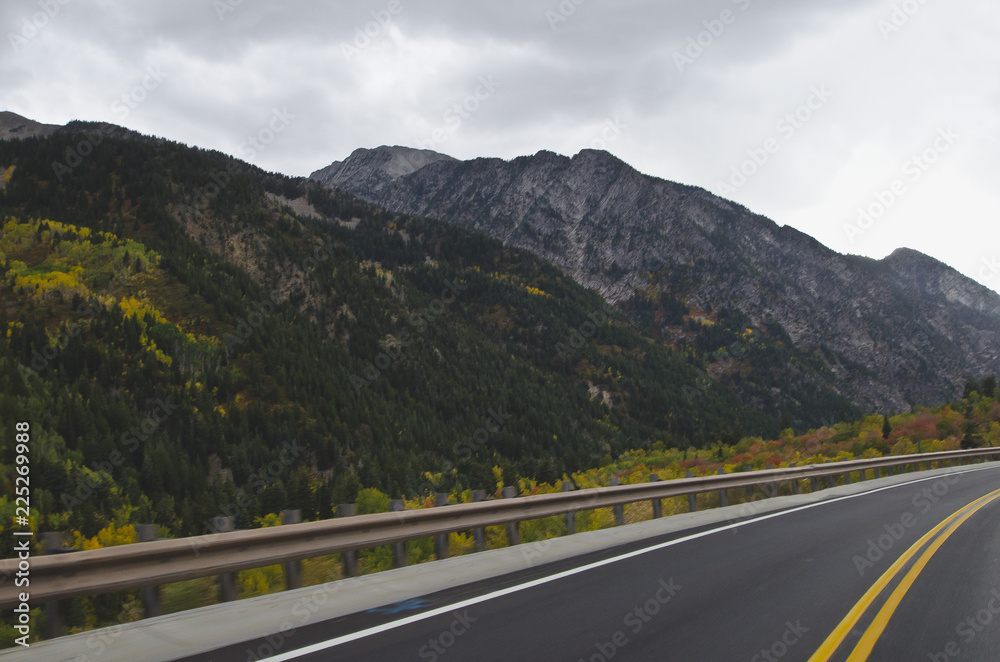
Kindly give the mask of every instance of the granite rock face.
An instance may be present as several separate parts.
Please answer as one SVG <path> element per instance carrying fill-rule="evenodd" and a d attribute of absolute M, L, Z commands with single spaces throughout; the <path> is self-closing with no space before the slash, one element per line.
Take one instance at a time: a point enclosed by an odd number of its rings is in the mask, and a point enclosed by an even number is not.
<path fill-rule="evenodd" d="M 898 411 L 916 404 L 934 404 L 959 395 L 966 379 L 1000 372 L 1000 295 L 926 255 L 904 248 L 881 260 L 839 254 L 799 231 L 776 223 L 704 190 L 646 176 L 604 151 L 585 150 L 570 158 L 546 151 L 508 161 L 485 158 L 463 161 L 432 152 L 396 147 L 356 150 L 349 158 L 313 173 L 312 178 L 398 212 L 434 217 L 486 234 L 549 259 L 577 281 L 601 293 L 610 303 L 621 304 L 651 283 L 700 309 L 737 308 L 760 327 L 780 325 L 798 348 L 822 352 L 839 392 L 864 410 Z"/>

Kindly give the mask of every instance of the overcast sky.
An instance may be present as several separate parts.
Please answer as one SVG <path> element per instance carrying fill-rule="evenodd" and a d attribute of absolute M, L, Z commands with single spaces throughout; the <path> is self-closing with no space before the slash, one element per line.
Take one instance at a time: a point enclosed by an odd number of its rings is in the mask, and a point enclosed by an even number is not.
<path fill-rule="evenodd" d="M 705 1 L 590 0 L 478 2 L 466 0 L 386 0 L 316 3 L 243 0 L 179 0 L 141 3 L 118 0 L 5 0 L 0 7 L 4 41 L 0 48 L 0 108 L 58 125 L 76 119 L 113 122 L 143 132 L 233 154 L 269 170 L 304 176 L 363 147 L 393 144 L 428 147 L 461 158 L 492 156 L 510 158 L 547 149 L 569 155 L 591 146 L 606 149 L 645 173 L 709 189 L 812 235 L 835 250 L 880 258 L 902 245 L 922 250 L 995 289 L 1000 289 L 1000 8 L 994 0 L 715 0 Z"/>

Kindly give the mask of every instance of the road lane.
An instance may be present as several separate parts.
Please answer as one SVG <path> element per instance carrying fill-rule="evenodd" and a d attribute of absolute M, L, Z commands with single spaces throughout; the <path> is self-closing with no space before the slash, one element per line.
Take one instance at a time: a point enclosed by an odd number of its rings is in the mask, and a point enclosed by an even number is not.
<path fill-rule="evenodd" d="M 934 556 L 906 595 L 869 657 L 872 662 L 905 659 L 950 662 L 1000 660 L 1000 501 L 994 501 L 977 513 L 955 532 Z"/>
<path fill-rule="evenodd" d="M 277 647 L 282 660 L 559 660 L 597 662 L 604 660 L 807 660 L 877 578 L 914 542 L 954 512 L 1000 486 L 1000 467 L 989 466 L 948 477 L 938 477 L 773 515 L 726 530 L 691 532 L 645 543 L 662 547 L 482 601 L 478 596 L 570 569 L 573 564 L 562 564 L 432 595 L 400 613 L 361 614 L 301 628 Z M 940 558 L 934 557 L 901 605 L 885 634 L 885 646 L 907 644 L 906 623 L 918 622 L 909 613 L 912 598 L 922 586 L 935 584 Z M 935 641 L 945 646 L 963 616 L 989 604 L 988 591 L 972 600 L 954 598 Z M 271 651 L 264 639 L 190 659 L 247 660 Z M 382 629 L 375 634 L 303 655 L 291 651 L 295 647 L 315 645 L 369 628 Z M 972 557 L 981 569 L 996 559 L 996 539 L 983 534 Z M 997 530 L 998 508 L 988 507 L 976 515 L 969 530 Z M 984 649 L 1000 640 L 984 627 L 968 645 L 970 651 Z M 927 655 L 896 657 L 898 648 L 885 653 L 877 646 L 872 659 L 927 659 Z M 963 525 L 942 548 L 942 554 L 966 539 L 967 527 Z M 394 628 L 401 616 L 420 619 Z M 434 608 L 443 612 L 431 617 L 421 616 Z M 965 575 L 941 581 L 969 581 Z M 623 550 L 600 555 L 605 561 Z M 574 564 L 594 563 L 593 555 Z M 452 607 L 471 598 L 471 605 Z"/>
<path fill-rule="evenodd" d="M 866 662 L 898 607 L 931 559 L 964 524 L 981 510 L 1000 498 L 1000 489 L 993 491 L 969 504 L 962 506 L 914 543 L 874 583 L 813 655 L 808 662 L 827 662 L 834 659 L 843 659 L 841 649 L 851 651 L 847 658 L 848 662 Z M 911 516 L 905 523 L 911 527 L 913 520 Z M 895 524 L 896 530 L 902 532 L 901 524 Z M 894 528 L 886 527 L 887 534 L 891 534 Z M 892 541 L 887 535 L 885 541 Z"/>

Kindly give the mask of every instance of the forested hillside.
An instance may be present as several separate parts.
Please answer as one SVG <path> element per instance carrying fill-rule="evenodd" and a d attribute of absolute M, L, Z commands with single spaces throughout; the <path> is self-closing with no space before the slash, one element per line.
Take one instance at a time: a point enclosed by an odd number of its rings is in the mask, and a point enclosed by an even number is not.
<path fill-rule="evenodd" d="M 703 352 L 647 338 L 597 296 L 532 255 L 451 226 L 387 212 L 314 183 L 268 174 L 219 154 L 76 123 L 47 137 L 0 142 L 2 254 L 0 373 L 0 427 L 12 431 L 15 421 L 30 421 L 33 433 L 33 498 L 36 529 L 74 531 L 89 539 L 111 523 L 156 522 L 167 536 L 200 533 L 212 515 L 232 514 L 240 528 L 282 508 L 302 508 L 307 518 L 325 517 L 365 486 L 398 496 L 495 485 L 494 466 L 510 485 L 523 477 L 549 482 L 629 449 L 734 442 L 746 434 L 777 434 L 779 422 L 742 405 L 732 391 L 710 378 Z M 733 334 L 753 348 L 753 334 L 717 315 L 716 332 Z M 4 476 L 12 476 L 9 444 L 3 447 Z"/>

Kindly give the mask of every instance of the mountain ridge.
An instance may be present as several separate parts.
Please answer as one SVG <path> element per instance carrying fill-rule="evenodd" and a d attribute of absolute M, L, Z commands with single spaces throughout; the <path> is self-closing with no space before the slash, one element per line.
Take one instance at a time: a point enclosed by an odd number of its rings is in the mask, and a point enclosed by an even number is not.
<path fill-rule="evenodd" d="M 486 157 L 461 161 L 441 153 L 398 146 L 356 149 L 350 157 L 313 173 L 312 177 L 396 213 L 438 218 L 537 254 L 644 325 L 644 332 L 668 344 L 695 350 L 707 374 L 722 376 L 751 405 L 772 415 L 810 409 L 800 398 L 815 402 L 831 395 L 844 395 L 859 409 L 895 411 L 954 398 L 965 381 L 1000 369 L 1000 295 L 917 251 L 903 248 L 880 260 L 838 253 L 793 227 L 784 226 L 700 188 L 647 176 L 606 151 L 585 149 L 570 157 L 546 150 L 508 160 Z M 0 130 L 27 137 L 83 133 L 146 142 L 164 141 L 111 124 L 75 121 L 61 127 L 33 122 L 11 112 L 0 115 Z M 688 328 L 694 319 L 714 323 L 722 313 L 729 332 L 741 325 L 761 332 L 772 347 L 735 375 L 720 367 L 719 355 L 739 342 L 734 334 L 723 341 L 718 330 Z M 804 425 L 822 422 L 792 417 Z"/>
<path fill-rule="evenodd" d="M 880 260 L 837 253 L 806 233 L 777 223 L 705 190 L 643 174 L 613 155 L 599 150 L 583 150 L 571 157 L 544 151 L 506 161 L 489 157 L 463 161 L 439 158 L 414 171 L 390 177 L 359 167 L 353 156 L 310 175 L 316 182 L 335 186 L 394 211 L 439 218 L 488 235 L 541 256 L 620 307 L 650 284 L 700 308 L 736 307 L 759 328 L 775 319 L 798 347 L 811 350 L 830 349 L 840 357 L 827 362 L 830 369 L 841 373 L 837 382 L 855 403 L 899 410 L 931 400 L 952 398 L 967 378 L 997 371 L 1000 365 L 1000 295 L 939 262 L 912 249 L 902 249 Z M 356 174 L 331 180 L 329 172 L 346 173 L 353 168 Z M 843 364 L 862 366 L 864 370 L 842 370 Z"/>

